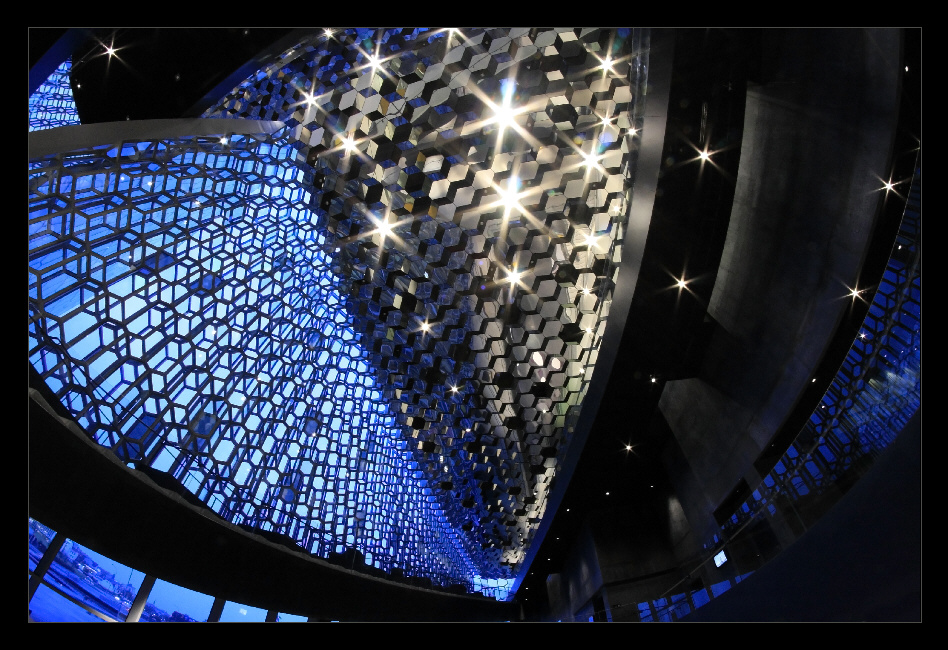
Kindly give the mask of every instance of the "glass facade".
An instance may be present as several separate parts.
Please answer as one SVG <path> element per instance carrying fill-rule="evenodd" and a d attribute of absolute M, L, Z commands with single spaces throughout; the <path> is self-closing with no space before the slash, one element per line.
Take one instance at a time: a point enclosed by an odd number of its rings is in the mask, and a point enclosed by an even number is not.
<path fill-rule="evenodd" d="M 41 130 L 70 125 L 80 125 L 80 120 L 73 96 L 69 78 L 71 67 L 71 61 L 67 59 L 31 96 L 29 100 L 29 131 Z"/>
<path fill-rule="evenodd" d="M 29 353 L 31 363 L 91 438 L 128 463 L 168 472 L 228 522 L 285 534 L 310 554 L 424 578 L 503 599 L 542 519 L 558 464 L 566 454 L 595 365 L 617 274 L 641 119 L 637 114 L 648 55 L 632 30 L 348 30 L 312 34 L 235 88 L 205 114 L 220 126 L 211 133 L 136 137 L 37 157 L 29 165 Z M 31 121 L 45 119 L 60 96 L 47 90 L 31 99 Z M 248 133 L 249 120 L 269 120 L 272 128 Z"/>
<path fill-rule="evenodd" d="M 313 33 L 232 90 L 204 114 L 220 127 L 196 136 L 185 129 L 52 153 L 29 160 L 29 352 L 31 364 L 92 439 L 129 465 L 167 472 L 224 519 L 249 529 L 283 533 L 304 551 L 349 567 L 407 576 L 504 600 L 542 519 L 592 378 L 615 286 L 635 165 L 648 51 L 632 30 L 506 30 L 348 29 Z M 805 530 L 816 518 L 807 503 L 844 492 L 888 445 L 920 406 L 920 171 L 916 172 L 898 239 L 866 320 L 838 374 L 797 440 L 706 549 L 714 552 L 755 518 L 779 513 Z M 66 539 L 47 568 L 40 565 L 57 532 L 29 519 L 29 574 L 42 578 L 29 603 L 36 621 L 123 621 L 146 576 Z M 158 580 L 149 591 L 141 621 L 205 621 L 216 598 Z M 30 99 L 30 131 L 80 124 L 69 86 L 67 60 Z M 640 620 L 676 621 L 752 574 L 747 573 L 700 590 L 678 588 L 637 606 Z M 266 609 L 222 600 L 221 621 L 264 621 Z M 302 621 L 296 614 L 270 612 L 271 620 Z M 270 121 L 268 128 L 247 128 L 252 120 Z"/>
<path fill-rule="evenodd" d="M 214 597 L 178 585 L 161 580 L 156 580 L 149 593 L 145 606 L 139 620 L 143 622 L 203 622 L 207 621 L 214 603 Z"/>
<path fill-rule="evenodd" d="M 37 585 L 30 601 L 31 617 L 37 621 L 124 621 L 128 614 L 133 600 L 142 586 L 145 576 L 142 572 L 126 566 L 68 539 L 59 544 L 52 544 L 55 534 L 40 522 L 30 519 L 30 580 Z M 44 558 L 48 563 L 45 568 L 38 568 Z"/>

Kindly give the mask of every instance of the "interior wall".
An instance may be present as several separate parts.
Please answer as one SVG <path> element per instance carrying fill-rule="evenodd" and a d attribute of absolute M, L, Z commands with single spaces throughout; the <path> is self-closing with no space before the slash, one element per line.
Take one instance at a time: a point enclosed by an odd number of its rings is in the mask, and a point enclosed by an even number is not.
<path fill-rule="evenodd" d="M 708 539 L 716 530 L 713 511 L 743 477 L 752 487 L 761 480 L 752 465 L 798 400 L 848 305 L 847 288 L 857 280 L 882 195 L 877 191 L 890 156 L 898 107 L 900 48 L 900 30 L 790 30 L 763 30 L 761 82 L 748 88 L 740 168 L 726 242 L 708 312 L 717 323 L 699 377 L 667 382 L 659 406 L 674 435 L 680 457 L 672 461 L 676 491 L 697 538 Z"/>

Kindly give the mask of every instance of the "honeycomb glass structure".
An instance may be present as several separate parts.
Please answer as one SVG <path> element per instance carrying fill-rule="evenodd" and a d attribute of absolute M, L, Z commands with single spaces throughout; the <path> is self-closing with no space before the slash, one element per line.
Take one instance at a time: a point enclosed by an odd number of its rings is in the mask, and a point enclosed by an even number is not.
<path fill-rule="evenodd" d="M 69 78 L 71 67 L 71 60 L 67 59 L 57 69 L 31 96 L 29 100 L 29 131 L 49 129 L 60 126 L 73 125 L 80 125 L 80 120 L 73 96 Z"/>
<path fill-rule="evenodd" d="M 284 534 L 318 557 L 356 551 L 369 566 L 504 598 L 546 511 L 558 467 L 578 449 L 570 444 L 593 373 L 615 286 L 635 165 L 648 53 L 637 30 L 571 29 L 424 29 L 320 30 L 307 37 L 220 99 L 203 117 L 220 127 L 194 135 L 183 120 L 175 132 L 50 153 L 29 161 L 29 349 L 31 363 L 92 439 L 128 462 L 168 472 L 227 521 Z M 247 124 L 273 125 L 254 132 Z"/>

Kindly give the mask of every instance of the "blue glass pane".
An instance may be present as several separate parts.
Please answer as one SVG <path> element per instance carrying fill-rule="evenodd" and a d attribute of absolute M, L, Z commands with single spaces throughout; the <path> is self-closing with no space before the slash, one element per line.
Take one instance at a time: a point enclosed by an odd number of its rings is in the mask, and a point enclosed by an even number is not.
<path fill-rule="evenodd" d="M 648 602 L 638 603 L 639 616 L 639 620 L 643 622 L 649 622 L 653 620 L 650 604 Z"/>
<path fill-rule="evenodd" d="M 219 620 L 222 622 L 264 622 L 266 619 L 267 610 L 229 601 L 225 605 Z"/>
<path fill-rule="evenodd" d="M 710 601 L 710 597 L 706 589 L 702 589 L 697 591 L 692 592 L 692 601 L 695 608 L 698 608 Z"/>
<path fill-rule="evenodd" d="M 79 125 L 80 121 L 73 96 L 69 80 L 71 61 L 67 59 L 57 69 L 31 96 L 29 100 L 29 130 L 33 131 L 68 125 Z"/>
<path fill-rule="evenodd" d="M 185 621 L 195 621 L 202 622 L 206 621 L 213 605 L 214 598 L 205 594 L 191 590 L 181 586 L 161 580 L 156 580 L 147 600 L 146 607 L 140 620 L 144 622 Z"/>
<path fill-rule="evenodd" d="M 284 613 L 280 613 L 277 617 L 277 622 L 307 622 L 309 618 L 302 616 Z"/>
<path fill-rule="evenodd" d="M 712 597 L 717 597 L 731 588 L 731 584 L 730 581 L 723 581 L 715 584 L 711 586 Z"/>
<path fill-rule="evenodd" d="M 143 573 L 128 568 L 121 564 L 92 551 L 71 540 L 66 540 L 44 577 L 44 581 L 50 583 L 77 600 L 116 620 L 124 620 L 144 577 Z"/>
<path fill-rule="evenodd" d="M 29 517 L 29 523 L 28 528 L 29 550 L 28 554 L 29 568 L 31 572 L 35 569 L 38 563 L 42 558 L 44 553 L 56 534 L 52 529 Z"/>
<path fill-rule="evenodd" d="M 29 604 L 29 615 L 35 622 L 103 622 L 103 620 L 60 595 L 45 585 L 41 584 Z"/>

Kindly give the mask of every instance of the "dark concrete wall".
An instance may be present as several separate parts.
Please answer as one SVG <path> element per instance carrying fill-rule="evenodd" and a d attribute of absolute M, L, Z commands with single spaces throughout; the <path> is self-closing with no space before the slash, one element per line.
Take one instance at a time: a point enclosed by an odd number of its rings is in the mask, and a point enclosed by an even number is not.
<path fill-rule="evenodd" d="M 753 464 L 799 399 L 848 305 L 847 287 L 856 283 L 882 197 L 878 190 L 889 159 L 898 109 L 900 49 L 899 30 L 763 30 L 762 82 L 748 89 L 740 167 L 725 248 L 707 313 L 717 322 L 699 377 L 668 382 L 659 405 L 674 435 L 679 457 L 670 459 L 676 491 L 696 539 L 708 539 L 717 529 L 712 513 L 743 477 L 752 488 L 761 480 Z"/>
<path fill-rule="evenodd" d="M 587 518 L 566 562 L 564 572 L 553 576 L 546 582 L 553 620 L 586 620 L 608 605 L 613 621 L 636 620 L 637 602 L 648 600 L 679 582 L 682 576 L 670 540 L 680 514 L 674 506 L 674 498 L 657 494 L 651 501 L 643 501 L 626 506 L 592 512 Z"/>

